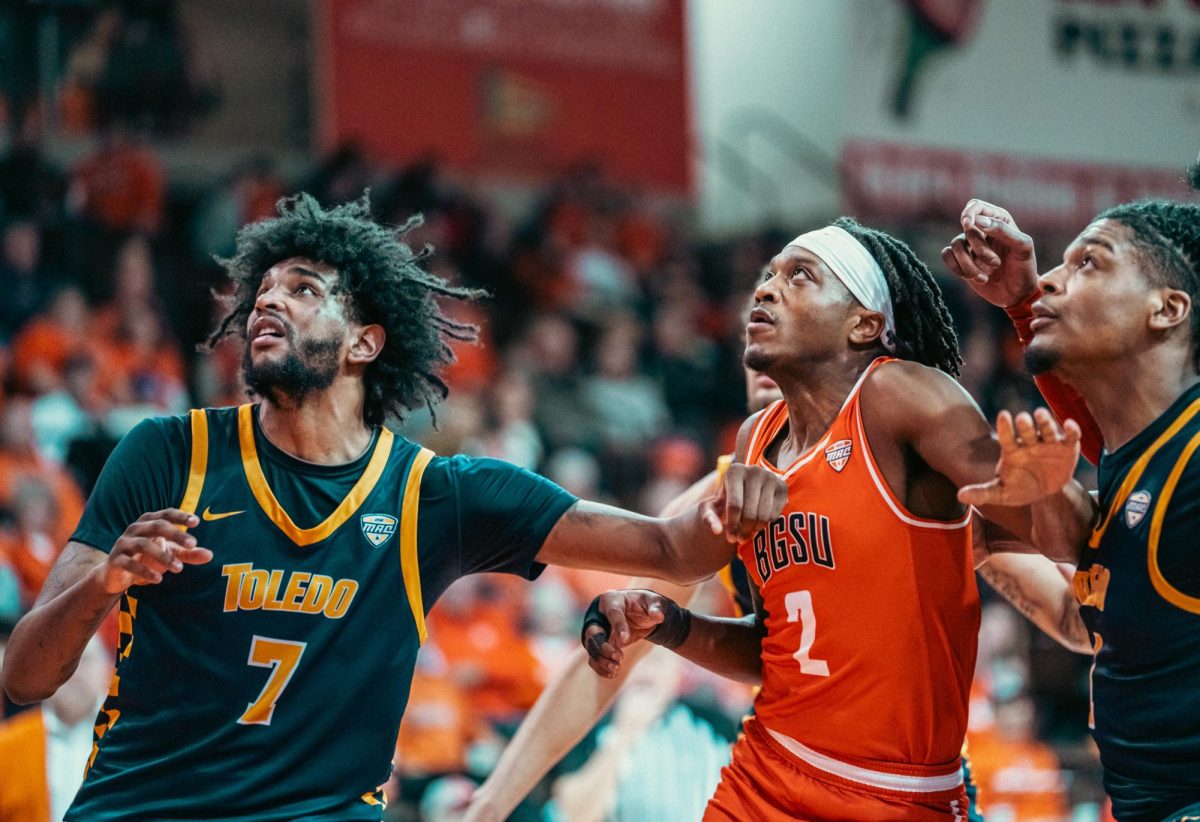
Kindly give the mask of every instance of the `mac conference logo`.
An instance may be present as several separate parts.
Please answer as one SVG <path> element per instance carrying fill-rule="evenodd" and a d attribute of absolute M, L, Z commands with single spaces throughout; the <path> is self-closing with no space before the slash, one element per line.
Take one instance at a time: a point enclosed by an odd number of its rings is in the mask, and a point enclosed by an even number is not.
<path fill-rule="evenodd" d="M 847 463 L 850 458 L 852 451 L 852 441 L 849 439 L 842 439 L 828 446 L 825 450 L 825 456 L 829 465 L 836 471 L 840 473 Z"/>
<path fill-rule="evenodd" d="M 373 547 L 380 547 L 390 539 L 396 530 L 398 519 L 392 516 L 384 514 L 365 514 L 360 517 L 360 524 L 363 534 Z"/>
<path fill-rule="evenodd" d="M 1142 520 L 1149 509 L 1152 498 L 1149 492 L 1145 491 L 1138 491 L 1130 495 L 1125 506 L 1125 518 L 1128 528 L 1132 529 Z"/>

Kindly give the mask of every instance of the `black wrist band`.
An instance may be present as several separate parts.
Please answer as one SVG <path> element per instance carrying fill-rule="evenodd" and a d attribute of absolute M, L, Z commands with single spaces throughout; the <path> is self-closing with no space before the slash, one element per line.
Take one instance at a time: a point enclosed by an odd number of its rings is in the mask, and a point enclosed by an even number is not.
<path fill-rule="evenodd" d="M 681 646 L 687 639 L 690 633 L 692 622 L 692 616 L 689 610 L 682 608 L 672 600 L 666 599 L 663 621 L 647 636 L 647 640 L 657 645 L 673 650 Z"/>
<path fill-rule="evenodd" d="M 596 596 L 591 602 L 585 613 L 580 638 L 585 650 L 588 646 L 587 639 L 587 630 L 589 626 L 596 625 L 600 627 L 603 633 L 598 637 L 601 642 L 605 641 L 611 632 L 611 625 L 608 619 L 599 611 L 599 596 Z"/>

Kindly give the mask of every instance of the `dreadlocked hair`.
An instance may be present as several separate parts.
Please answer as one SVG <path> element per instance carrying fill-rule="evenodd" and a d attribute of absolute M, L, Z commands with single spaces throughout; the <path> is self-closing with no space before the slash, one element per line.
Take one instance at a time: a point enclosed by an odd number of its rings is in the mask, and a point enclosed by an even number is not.
<path fill-rule="evenodd" d="M 904 242 L 884 232 L 866 227 L 849 217 L 842 217 L 832 223 L 849 233 L 865 247 L 880 266 L 885 276 L 893 305 L 895 318 L 895 355 L 901 358 L 918 362 L 957 377 L 962 360 L 951 317 L 943 299 L 940 287 L 929 269 Z"/>
<path fill-rule="evenodd" d="M 365 396 L 363 417 L 368 425 L 381 425 L 389 417 L 403 418 L 405 413 L 425 405 L 433 414 L 435 403 L 449 392 L 438 371 L 456 359 L 449 341 L 476 342 L 477 327 L 454 321 L 442 312 L 438 297 L 471 300 L 487 294 L 480 290 L 454 287 L 423 269 L 420 264 L 433 253 L 428 245 L 416 253 L 402 238 L 423 221 L 418 215 L 394 229 L 371 219 L 369 195 L 325 210 L 311 195 L 303 193 L 278 201 L 279 216 L 245 226 L 238 232 L 235 256 L 218 260 L 234 284 L 234 293 L 225 299 L 228 311 L 206 342 L 210 349 L 226 336 L 246 337 L 246 323 L 265 272 L 279 262 L 297 256 L 325 264 L 336 270 L 340 279 L 334 290 L 344 297 L 348 316 L 357 323 L 382 325 L 387 339 L 378 357 L 364 371 Z"/>
<path fill-rule="evenodd" d="M 1193 366 L 1200 371 L 1200 204 L 1153 199 L 1118 205 L 1108 209 L 1098 215 L 1096 219 L 1109 219 L 1122 223 L 1130 229 L 1134 247 L 1151 268 L 1150 274 L 1153 280 L 1186 292 L 1192 299 L 1192 308 L 1189 320 L 1193 350 Z"/>

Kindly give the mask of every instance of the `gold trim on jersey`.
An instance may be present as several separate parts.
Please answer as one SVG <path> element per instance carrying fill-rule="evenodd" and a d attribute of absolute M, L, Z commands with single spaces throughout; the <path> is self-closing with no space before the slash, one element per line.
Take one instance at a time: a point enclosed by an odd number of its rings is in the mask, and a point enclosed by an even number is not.
<path fill-rule="evenodd" d="M 1142 454 L 1126 476 L 1109 506 L 1107 513 L 1099 524 L 1093 528 L 1088 544 L 1090 548 L 1097 549 L 1112 519 L 1124 505 L 1153 457 L 1161 447 L 1180 431 L 1200 410 L 1200 399 L 1192 402 L 1185 410 L 1180 413 L 1172 423 Z"/>
<path fill-rule="evenodd" d="M 98 754 L 100 741 L 112 728 L 120 717 L 119 700 L 120 676 L 114 669 L 107 696 L 100 709 L 94 729 L 92 749 L 85 767 L 84 778 L 86 778 Z M 126 592 L 120 601 L 118 619 L 118 662 L 129 657 L 132 648 L 133 636 L 133 628 L 137 610 L 137 599 Z"/>
<path fill-rule="evenodd" d="M 425 469 L 434 455 L 429 449 L 421 448 L 415 457 L 408 473 L 403 497 L 400 528 L 400 549 L 402 574 L 407 596 L 418 632 L 419 641 L 422 645 L 428 636 L 424 615 L 419 564 L 417 534 L 421 479 Z"/>
<path fill-rule="evenodd" d="M 1173 586 L 1165 577 L 1159 568 L 1158 555 L 1160 537 L 1168 506 L 1179 480 L 1192 455 L 1200 444 L 1200 432 L 1192 437 L 1174 465 L 1160 493 L 1150 525 L 1148 553 L 1148 568 L 1150 578 L 1155 589 L 1162 598 L 1179 608 L 1194 614 L 1200 614 L 1200 598 L 1187 595 Z"/>
<path fill-rule="evenodd" d="M 241 457 L 245 475 L 251 490 L 259 506 L 283 533 L 299 546 L 303 547 L 322 541 L 332 534 L 356 512 L 373 489 L 383 472 L 391 452 L 394 435 L 386 428 L 382 429 L 371 457 L 363 473 L 344 499 L 324 521 L 314 527 L 305 529 L 297 526 L 275 497 L 268 484 L 259 461 L 254 439 L 252 405 L 244 404 L 238 408 L 238 432 Z"/>
<path fill-rule="evenodd" d="M 194 514 L 197 509 L 206 475 L 208 452 L 208 432 L 206 412 L 202 409 L 194 409 L 189 412 L 192 438 L 189 473 L 184 495 L 180 505 L 181 510 Z"/>

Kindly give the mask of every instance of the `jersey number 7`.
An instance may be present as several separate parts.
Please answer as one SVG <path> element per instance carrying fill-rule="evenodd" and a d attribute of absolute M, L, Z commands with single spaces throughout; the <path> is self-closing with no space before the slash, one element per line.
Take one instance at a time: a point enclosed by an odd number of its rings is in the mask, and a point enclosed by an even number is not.
<path fill-rule="evenodd" d="M 272 669 L 263 690 L 255 701 L 249 705 L 238 721 L 239 724 L 270 724 L 277 701 L 289 682 L 306 647 L 306 643 L 272 638 L 255 635 L 252 640 L 248 661 L 249 665 Z"/>

